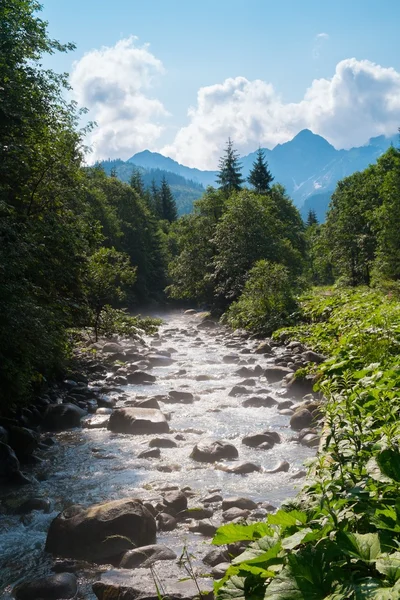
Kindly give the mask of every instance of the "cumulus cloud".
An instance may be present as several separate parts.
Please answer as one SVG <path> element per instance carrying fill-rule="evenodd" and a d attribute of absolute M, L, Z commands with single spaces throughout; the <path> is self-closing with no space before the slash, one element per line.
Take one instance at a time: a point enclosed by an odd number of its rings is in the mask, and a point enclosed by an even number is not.
<path fill-rule="evenodd" d="M 90 141 L 93 149 L 92 159 L 107 158 L 128 157 L 137 151 L 153 147 L 163 131 L 163 120 L 168 114 L 162 103 L 148 94 L 155 81 L 164 73 L 163 63 L 150 52 L 148 45 L 139 46 L 135 37 L 119 40 L 114 46 L 91 50 L 75 63 L 71 75 L 71 82 L 74 96 L 79 105 L 90 109 L 89 117 L 97 123 L 97 127 L 91 135 Z"/>
<path fill-rule="evenodd" d="M 243 154 L 254 150 L 258 145 L 272 147 L 291 138 L 302 129 L 307 128 L 324 137 L 338 148 L 347 148 L 364 144 L 369 137 L 383 134 L 392 136 L 400 122 L 400 74 L 392 68 L 385 68 L 366 60 L 359 61 L 353 58 L 339 62 L 331 79 L 316 79 L 306 91 L 303 99 L 297 103 L 284 103 L 270 83 L 259 80 L 250 81 L 243 77 L 230 78 L 219 84 L 200 88 L 197 97 L 197 105 L 188 110 L 189 124 L 178 131 L 172 144 L 164 147 L 161 151 L 182 163 L 201 168 L 215 168 L 228 137 L 232 138 L 237 149 Z"/>

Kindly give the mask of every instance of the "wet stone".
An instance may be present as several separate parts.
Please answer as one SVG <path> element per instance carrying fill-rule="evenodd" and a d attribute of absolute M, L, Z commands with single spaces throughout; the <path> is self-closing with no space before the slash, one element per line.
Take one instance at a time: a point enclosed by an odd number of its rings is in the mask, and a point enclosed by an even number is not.
<path fill-rule="evenodd" d="M 144 568 L 149 568 L 159 561 L 164 560 L 173 560 L 177 558 L 177 554 L 165 545 L 150 545 L 128 551 L 123 557 L 120 564 L 120 568 L 130 569 L 139 567 Z"/>
<path fill-rule="evenodd" d="M 53 600 L 66 600 L 75 598 L 78 590 L 77 579 L 75 575 L 71 573 L 62 573 L 27 582 L 24 582 L 16 587 L 13 592 L 16 600 L 34 600 L 38 599 Z"/>

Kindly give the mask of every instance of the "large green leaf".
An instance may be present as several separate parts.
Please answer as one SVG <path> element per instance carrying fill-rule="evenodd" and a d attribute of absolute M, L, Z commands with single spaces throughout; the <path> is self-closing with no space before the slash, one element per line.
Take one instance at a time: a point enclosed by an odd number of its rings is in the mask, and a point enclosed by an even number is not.
<path fill-rule="evenodd" d="M 312 528 L 305 528 L 282 540 L 282 547 L 287 550 L 293 549 L 300 545 L 307 536 L 308 534 L 312 533 Z"/>
<path fill-rule="evenodd" d="M 274 514 L 268 515 L 268 523 L 272 525 L 279 525 L 283 529 L 295 526 L 299 527 L 307 523 L 307 517 L 306 513 L 299 511 L 295 510 L 288 512 L 281 510 Z"/>
<path fill-rule="evenodd" d="M 259 564 L 264 563 L 273 558 L 276 558 L 281 549 L 281 544 L 276 537 L 266 536 L 250 545 L 243 553 L 232 560 L 232 564 L 239 564 L 245 562 L 249 564 Z"/>
<path fill-rule="evenodd" d="M 388 581 L 392 584 L 396 583 L 400 578 L 400 552 L 395 552 L 391 554 L 383 554 L 377 559 L 375 567 L 381 573 L 387 577 Z"/>
<path fill-rule="evenodd" d="M 346 532 L 339 532 L 337 536 L 337 542 L 341 550 L 347 555 L 361 560 L 367 562 L 374 562 L 381 553 L 381 547 L 378 534 L 374 533 L 362 534 Z"/>
<path fill-rule="evenodd" d="M 265 523 L 260 522 L 249 525 L 233 524 L 233 523 L 221 526 L 217 531 L 213 539 L 212 544 L 217 545 L 221 545 L 228 544 L 240 541 L 253 541 L 265 536 L 273 534 L 273 532 L 269 526 Z"/>
<path fill-rule="evenodd" d="M 389 477 L 397 482 L 400 482 L 400 454 L 398 451 L 391 449 L 385 449 L 377 455 L 377 462 L 380 468 L 381 472 L 385 475 Z"/>

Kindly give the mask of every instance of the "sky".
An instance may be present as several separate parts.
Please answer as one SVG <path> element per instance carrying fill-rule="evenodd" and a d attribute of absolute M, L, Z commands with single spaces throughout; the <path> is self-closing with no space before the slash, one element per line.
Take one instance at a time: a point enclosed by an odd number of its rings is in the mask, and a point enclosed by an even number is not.
<path fill-rule="evenodd" d="M 186 165 L 203 169 L 215 169 L 229 136 L 242 156 L 260 147 L 270 148 L 291 139 L 301 130 L 307 128 L 324 137 L 337 148 L 360 146 L 376 135 L 393 135 L 400 124 L 400 53 L 398 49 L 399 0 L 178 0 L 40 0 L 43 7 L 40 17 L 49 22 L 49 35 L 63 42 L 75 42 L 76 50 L 67 54 L 57 54 L 43 59 L 43 66 L 70 73 L 73 99 L 89 110 L 89 118 L 97 124 L 88 141 L 92 148 L 90 161 L 108 158 L 126 159 L 145 149 L 160 152 Z"/>

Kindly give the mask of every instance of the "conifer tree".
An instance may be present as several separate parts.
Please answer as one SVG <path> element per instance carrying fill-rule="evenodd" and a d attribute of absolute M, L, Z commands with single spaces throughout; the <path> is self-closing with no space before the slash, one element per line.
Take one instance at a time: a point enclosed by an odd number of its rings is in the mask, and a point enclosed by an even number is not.
<path fill-rule="evenodd" d="M 111 178 L 117 178 L 117 170 L 115 165 L 114 165 L 111 170 L 110 175 Z"/>
<path fill-rule="evenodd" d="M 268 164 L 265 158 L 265 152 L 260 147 L 257 152 L 256 160 L 254 161 L 253 166 L 248 178 L 248 182 L 254 187 L 256 192 L 262 194 L 267 194 L 270 190 L 270 185 L 274 178 L 268 168 Z"/>
<path fill-rule="evenodd" d="M 239 161 L 239 156 L 237 152 L 233 147 L 233 142 L 229 137 L 224 156 L 220 158 L 219 165 L 219 171 L 217 177 L 217 181 L 221 190 L 228 196 L 235 191 L 239 191 L 244 181 L 241 172 L 242 166 Z"/>
<path fill-rule="evenodd" d="M 306 226 L 309 227 L 313 225 L 318 224 L 318 219 L 315 210 L 311 209 L 309 209 L 307 218 L 306 222 Z"/>
<path fill-rule="evenodd" d="M 170 187 L 167 182 L 165 176 L 163 176 L 160 191 L 160 201 L 162 213 L 162 218 L 170 222 L 176 221 L 178 216 L 177 211 L 177 207 L 172 193 Z"/>
<path fill-rule="evenodd" d="M 130 185 L 137 193 L 142 199 L 145 195 L 145 191 L 143 179 L 141 174 L 139 170 L 135 168 L 133 172 L 132 173 L 130 180 Z"/>
<path fill-rule="evenodd" d="M 160 191 L 156 183 L 154 177 L 151 182 L 150 191 L 151 205 L 155 216 L 161 219 L 163 218 L 162 207 L 161 202 Z"/>

